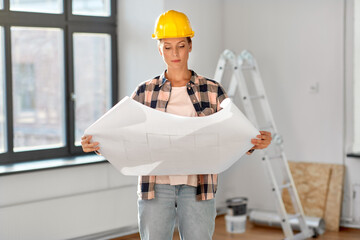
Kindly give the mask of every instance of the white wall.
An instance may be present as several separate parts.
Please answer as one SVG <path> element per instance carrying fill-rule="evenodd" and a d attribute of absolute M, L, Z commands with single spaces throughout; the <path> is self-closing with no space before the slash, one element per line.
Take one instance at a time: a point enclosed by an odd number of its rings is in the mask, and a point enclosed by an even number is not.
<path fill-rule="evenodd" d="M 347 96 L 347 101 L 345 106 L 345 92 L 352 92 L 351 63 L 351 34 L 345 35 L 345 26 L 351 27 L 351 21 L 352 1 L 328 0 L 307 0 L 301 1 L 271 0 L 244 1 L 226 0 L 224 4 L 224 47 L 239 52 L 244 49 L 251 51 L 256 58 L 258 62 L 277 127 L 284 139 L 286 155 L 290 161 L 297 161 L 327 163 L 345 164 L 346 169 L 342 217 L 360 227 L 360 223 L 352 219 L 354 212 L 352 199 L 354 186 L 360 185 L 359 173 L 360 163 L 357 159 L 345 157 L 351 141 L 350 137 L 345 138 L 345 123 L 348 126 L 348 133 L 353 131 L 350 118 L 352 109 L 351 96 Z M 267 179 L 264 175 L 260 161 L 255 155 L 250 158 L 245 157 L 231 169 L 221 176 L 220 188 L 225 189 L 219 196 L 222 200 L 232 196 L 248 196 L 250 200 L 250 207 L 255 207 L 271 209 L 274 203 L 262 199 L 272 199 L 270 193 L 265 187 Z M 310 87 L 318 83 L 319 93 L 310 93 Z M 348 58 L 346 62 L 347 72 L 344 66 L 345 56 Z M 349 119 L 345 122 L 345 110 Z"/>
<path fill-rule="evenodd" d="M 255 56 L 258 62 L 277 126 L 282 134 L 285 142 L 285 150 L 289 159 L 295 161 L 338 163 L 343 163 L 343 134 L 344 88 L 344 1 L 334 0 L 310 0 L 298 1 L 276 0 L 241 1 L 227 0 L 225 4 L 225 46 L 238 52 L 244 49 L 250 50 Z M 319 82 L 319 93 L 315 94 L 308 93 L 310 86 Z"/>
<path fill-rule="evenodd" d="M 166 66 L 158 52 L 157 45 L 157 41 L 150 37 L 153 32 L 155 20 L 162 12 L 173 9 L 183 12 L 188 15 L 195 33 L 193 40 L 193 50 L 190 56 L 189 63 L 189 67 L 199 74 L 211 78 L 213 77 L 218 58 L 222 50 L 223 37 L 222 34 L 222 2 L 217 0 L 212 0 L 208 1 L 204 0 L 194 2 L 189 0 L 184 1 L 166 0 L 147 1 L 141 0 L 126 0 L 118 2 L 119 51 L 120 98 L 131 94 L 139 83 L 159 75 L 165 70 Z"/>
<path fill-rule="evenodd" d="M 118 2 L 118 34 L 119 78 L 119 91 L 120 99 L 126 96 L 130 96 L 139 83 L 152 78 L 161 74 L 165 67 L 159 54 L 157 48 L 157 42 L 151 38 L 154 27 L 154 22 L 160 13 L 164 12 L 163 0 L 143 1 L 145 0 L 123 0 Z"/>
<path fill-rule="evenodd" d="M 75 167 L 2 176 L 0 180 L 0 239 L 18 240 L 59 239 L 69 239 L 123 227 L 137 226 L 137 212 L 136 197 L 137 179 L 133 177 L 124 177 L 108 163 L 100 163 L 98 164 Z"/>

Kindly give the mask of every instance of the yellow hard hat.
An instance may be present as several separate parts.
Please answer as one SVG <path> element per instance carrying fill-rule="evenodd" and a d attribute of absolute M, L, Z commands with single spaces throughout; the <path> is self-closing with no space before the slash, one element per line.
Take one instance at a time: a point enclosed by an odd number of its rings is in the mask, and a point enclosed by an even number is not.
<path fill-rule="evenodd" d="M 159 16 L 156 22 L 154 30 L 154 34 L 152 34 L 152 38 L 155 39 L 171 38 L 188 37 L 192 37 L 194 36 L 194 32 L 191 27 L 189 20 L 185 14 L 184 13 L 173 10 L 169 10 Z"/>

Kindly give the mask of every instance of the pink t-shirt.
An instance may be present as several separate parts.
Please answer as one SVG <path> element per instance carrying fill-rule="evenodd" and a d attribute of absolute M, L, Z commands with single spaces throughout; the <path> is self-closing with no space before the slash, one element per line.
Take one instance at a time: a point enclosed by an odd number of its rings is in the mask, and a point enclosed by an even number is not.
<path fill-rule="evenodd" d="M 171 92 L 170 98 L 166 110 L 166 112 L 182 116 L 194 117 L 198 116 L 194 108 L 189 96 L 187 92 L 186 86 L 181 87 L 172 87 Z M 179 185 L 184 184 L 197 187 L 197 175 L 173 175 L 169 176 L 156 176 L 156 184 L 162 184 Z"/>

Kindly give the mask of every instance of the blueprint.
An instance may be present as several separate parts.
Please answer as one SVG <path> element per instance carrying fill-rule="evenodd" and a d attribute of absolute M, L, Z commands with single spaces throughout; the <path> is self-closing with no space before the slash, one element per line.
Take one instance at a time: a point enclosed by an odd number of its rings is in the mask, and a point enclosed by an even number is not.
<path fill-rule="evenodd" d="M 85 135 L 93 135 L 92 141 L 99 142 L 101 154 L 117 169 L 124 175 L 180 175 L 203 174 L 215 174 L 225 171 L 252 147 L 251 139 L 260 133 L 234 104 L 230 99 L 226 99 L 220 104 L 223 109 L 211 115 L 202 117 L 184 117 L 156 110 L 139 103 L 129 97 L 125 97 L 93 124 L 85 130 Z"/>

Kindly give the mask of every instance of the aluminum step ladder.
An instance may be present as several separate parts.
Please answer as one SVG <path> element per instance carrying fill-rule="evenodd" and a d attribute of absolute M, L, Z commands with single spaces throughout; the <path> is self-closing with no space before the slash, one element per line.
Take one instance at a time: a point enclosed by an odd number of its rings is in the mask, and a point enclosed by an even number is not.
<path fill-rule="evenodd" d="M 229 50 L 225 50 L 219 58 L 214 78 L 214 80 L 222 84 L 229 96 L 235 103 L 234 99 L 236 95 L 242 104 L 244 113 L 247 117 L 258 129 L 271 132 L 273 140 L 269 147 L 263 150 L 259 150 L 265 170 L 271 181 L 271 189 L 275 196 L 278 214 L 281 218 L 281 224 L 286 240 L 302 240 L 314 236 L 314 232 L 306 224 L 304 212 L 294 184 L 293 180 L 283 148 L 283 142 L 281 136 L 278 134 L 270 107 L 267 98 L 256 60 L 249 52 L 245 50 L 238 56 L 233 52 Z M 282 190 L 287 189 L 290 195 L 295 214 L 289 215 L 286 211 L 282 196 Z M 296 218 L 299 222 L 301 231 L 296 234 L 292 230 L 290 222 L 291 218 Z M 226 70 L 231 74 L 227 87 L 223 84 L 226 74 L 224 74 Z M 278 176 L 274 173 L 274 169 L 279 169 L 280 167 L 282 171 L 282 178 L 279 184 Z"/>

